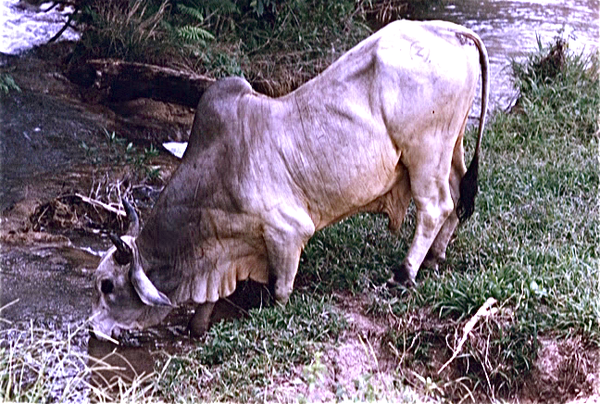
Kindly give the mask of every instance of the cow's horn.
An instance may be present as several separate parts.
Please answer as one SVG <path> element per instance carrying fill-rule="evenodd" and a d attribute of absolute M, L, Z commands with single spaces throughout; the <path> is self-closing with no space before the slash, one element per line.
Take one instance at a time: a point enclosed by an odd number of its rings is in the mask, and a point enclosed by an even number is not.
<path fill-rule="evenodd" d="M 130 223 L 126 234 L 133 237 L 137 237 L 140 229 L 139 218 L 133 206 L 123 197 L 122 202 L 128 218 Z"/>
<path fill-rule="evenodd" d="M 157 289 L 147 276 L 139 263 L 135 263 L 130 271 L 130 279 L 138 295 L 144 304 L 152 306 L 173 306 L 173 305 L 168 297 Z"/>
<path fill-rule="evenodd" d="M 109 237 L 117 249 L 113 256 L 116 262 L 120 265 L 125 265 L 129 264 L 132 260 L 133 254 L 132 250 L 120 237 L 113 233 L 109 233 Z"/>

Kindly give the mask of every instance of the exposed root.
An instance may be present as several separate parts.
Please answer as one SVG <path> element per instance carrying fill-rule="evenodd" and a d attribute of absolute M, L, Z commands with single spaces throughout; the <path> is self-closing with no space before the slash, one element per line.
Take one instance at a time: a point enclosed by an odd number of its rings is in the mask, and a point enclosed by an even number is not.
<path fill-rule="evenodd" d="M 466 342 L 469 335 L 479 320 L 484 317 L 489 317 L 493 315 L 498 312 L 498 308 L 491 308 L 497 301 L 493 298 L 488 298 L 484 304 L 480 308 L 476 313 L 465 325 L 463 330 L 463 334 L 451 358 L 438 370 L 438 374 L 442 373 L 442 372 L 459 354 L 462 350 L 464 343 Z"/>
<path fill-rule="evenodd" d="M 89 204 L 95 207 L 101 208 L 113 213 L 119 216 L 126 217 L 126 212 L 123 210 L 115 208 L 114 207 L 110 205 L 94 199 L 86 197 L 80 194 L 75 194 L 75 196 L 79 198 L 84 202 Z"/>
<path fill-rule="evenodd" d="M 133 200 L 133 188 L 127 175 L 119 179 L 114 179 L 105 173 L 100 179 L 94 179 L 87 196 L 75 190 L 64 193 L 47 202 L 39 204 L 29 219 L 31 231 L 40 232 L 54 232 L 62 233 L 72 231 L 82 231 L 88 233 L 96 233 L 108 229 L 119 232 L 123 231 L 127 224 L 125 212 L 121 208 L 121 198 L 126 197 Z"/>

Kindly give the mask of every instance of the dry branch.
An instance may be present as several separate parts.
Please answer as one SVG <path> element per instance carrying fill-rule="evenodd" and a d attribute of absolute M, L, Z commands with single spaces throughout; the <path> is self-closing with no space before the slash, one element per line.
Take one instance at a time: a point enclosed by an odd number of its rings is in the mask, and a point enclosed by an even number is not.
<path fill-rule="evenodd" d="M 112 212 L 117 215 L 119 216 L 126 217 L 126 213 L 124 210 L 120 210 L 113 207 L 100 201 L 93 199 L 90 198 L 80 194 L 75 194 L 75 196 L 79 198 L 84 202 L 89 204 L 93 206 L 99 207 L 108 211 Z"/>

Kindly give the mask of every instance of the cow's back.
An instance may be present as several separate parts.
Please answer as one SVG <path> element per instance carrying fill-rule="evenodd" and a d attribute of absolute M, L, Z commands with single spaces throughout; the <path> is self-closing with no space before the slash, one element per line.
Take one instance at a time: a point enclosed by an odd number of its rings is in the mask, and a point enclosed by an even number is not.
<path fill-rule="evenodd" d="M 466 30 L 452 23 L 399 21 L 389 25 L 353 48 L 320 75 L 285 97 L 272 101 L 279 113 L 271 116 L 270 132 L 261 131 L 261 135 L 273 140 L 278 146 L 276 157 L 282 159 L 286 170 L 315 223 L 317 229 L 357 211 L 386 194 L 400 181 L 406 167 L 419 164 L 410 158 L 419 154 L 413 151 L 429 147 L 438 147 L 451 150 L 473 100 L 479 70 L 477 49 L 471 44 L 465 44 L 455 33 Z M 286 111 L 283 123 L 281 110 Z"/>

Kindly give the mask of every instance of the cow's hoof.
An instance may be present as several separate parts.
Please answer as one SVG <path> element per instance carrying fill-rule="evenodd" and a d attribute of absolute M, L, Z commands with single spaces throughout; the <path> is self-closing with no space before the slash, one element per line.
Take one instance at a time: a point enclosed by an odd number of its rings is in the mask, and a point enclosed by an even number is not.
<path fill-rule="evenodd" d="M 439 269 L 439 264 L 443 263 L 445 261 L 445 257 L 442 257 L 435 255 L 429 251 L 426 256 L 422 264 L 421 263 L 421 268 L 425 268 L 430 269 L 436 271 Z"/>
<path fill-rule="evenodd" d="M 191 321 L 189 322 L 187 329 L 187 334 L 192 338 L 200 338 L 204 336 L 208 330 L 209 326 L 209 324 L 197 324 Z"/>
<path fill-rule="evenodd" d="M 407 288 L 411 288 L 416 286 L 414 279 L 412 276 L 408 267 L 406 264 L 403 263 L 398 266 L 394 266 L 392 269 L 393 275 L 388 281 L 388 285 L 393 287 L 397 287 L 399 286 Z"/>

